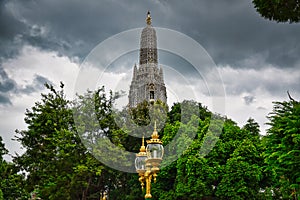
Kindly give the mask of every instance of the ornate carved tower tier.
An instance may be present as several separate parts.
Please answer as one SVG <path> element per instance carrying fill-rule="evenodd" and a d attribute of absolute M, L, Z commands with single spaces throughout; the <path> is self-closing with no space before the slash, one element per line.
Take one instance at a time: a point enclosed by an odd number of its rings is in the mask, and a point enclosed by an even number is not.
<path fill-rule="evenodd" d="M 166 88 L 164 82 L 163 73 L 163 69 L 158 67 L 157 41 L 155 29 L 151 26 L 151 18 L 149 10 L 146 19 L 147 26 L 143 29 L 141 34 L 140 49 L 139 67 L 136 65 L 134 65 L 132 82 L 131 82 L 129 94 L 129 107 L 136 107 L 137 105 L 145 100 L 151 102 L 158 100 L 158 99 L 165 103 L 167 102 Z"/>

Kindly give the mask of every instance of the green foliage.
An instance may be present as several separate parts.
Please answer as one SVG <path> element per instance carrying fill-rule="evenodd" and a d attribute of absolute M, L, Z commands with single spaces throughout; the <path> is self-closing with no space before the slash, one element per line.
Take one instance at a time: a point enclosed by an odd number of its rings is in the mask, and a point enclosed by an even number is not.
<path fill-rule="evenodd" d="M 299 199 L 300 170 L 300 136 L 300 103 L 295 101 L 275 103 L 274 110 L 269 116 L 270 121 L 268 135 L 264 137 L 259 134 L 259 124 L 250 118 L 245 125 L 241 128 L 232 120 L 213 114 L 199 103 L 192 101 L 186 101 L 174 104 L 169 111 L 167 106 L 158 101 L 152 104 L 143 101 L 137 108 L 125 108 L 121 111 L 114 110 L 112 106 L 116 97 L 110 92 L 108 96 L 103 87 L 80 96 L 73 102 L 66 100 L 62 83 L 60 91 L 55 90 L 53 86 L 45 85 L 49 90 L 49 94 L 42 94 L 41 102 L 37 102 L 32 109 L 26 111 L 25 121 L 29 127 L 25 130 L 17 131 L 18 139 L 26 150 L 23 155 L 18 155 L 14 158 L 13 163 L 8 163 L 1 157 L 7 153 L 0 136 L 0 173 L 1 177 L 0 188 L 0 199 L 27 199 L 32 195 L 44 199 L 92 199 L 99 199 L 103 192 L 107 192 L 110 199 L 119 200 L 123 199 L 136 200 L 143 199 L 144 192 L 141 191 L 137 174 L 131 174 L 111 169 L 93 157 L 89 152 L 106 162 L 113 162 L 121 161 L 126 164 L 130 165 L 127 155 L 123 150 L 138 152 L 141 142 L 141 136 L 151 134 L 153 130 L 153 121 L 157 122 L 160 137 L 165 147 L 165 155 L 156 183 L 152 183 L 152 191 L 153 199 L 169 200 L 226 199 Z M 104 147 L 111 153 L 108 157 L 106 151 L 98 147 Z"/>
<path fill-rule="evenodd" d="M 242 130 L 248 133 L 245 133 L 249 135 L 249 138 L 252 138 L 256 140 L 258 139 L 260 130 L 259 129 L 259 125 L 253 118 L 249 118 L 247 121 L 247 123 L 243 126 Z"/>
<path fill-rule="evenodd" d="M 27 199 L 28 195 L 28 194 L 24 188 L 25 184 L 25 180 L 24 175 L 18 173 L 18 169 L 11 163 L 4 163 L 4 171 L 0 172 L 2 179 L 1 183 L 0 184 L 0 188 L 2 188 L 3 195 L 4 199 L 8 200 L 21 199 Z"/>
<path fill-rule="evenodd" d="M 256 199 L 260 187 L 259 183 L 262 177 L 262 159 L 258 151 L 252 141 L 245 139 L 234 151 L 230 158 L 228 159 L 224 168 L 224 173 L 221 180 L 216 192 L 216 195 L 222 199 Z"/>
<path fill-rule="evenodd" d="M 2 143 L 2 139 L 0 136 L 0 178 L 1 176 L 0 183 L 0 199 L 11 200 L 18 199 L 26 199 L 27 193 L 26 195 L 26 191 L 24 191 L 24 185 L 25 181 L 24 180 L 24 176 L 20 174 L 18 174 L 18 170 L 14 164 L 5 161 L 2 156 L 8 153 L 4 146 L 4 143 Z"/>
<path fill-rule="evenodd" d="M 8 153 L 7 149 L 6 149 L 1 136 L 0 137 L 0 161 L 4 160 L 3 159 L 3 155 L 4 155 Z"/>
<path fill-rule="evenodd" d="M 259 126 L 253 119 L 249 119 L 246 124 L 241 130 L 232 120 L 226 120 L 224 125 L 223 132 L 217 144 L 215 149 L 218 153 L 213 156 L 221 156 L 222 160 L 215 159 L 220 166 L 220 171 L 221 175 L 217 178 L 219 183 L 216 187 L 216 196 L 221 199 L 258 199 L 260 194 L 259 192 L 262 187 L 263 172 L 262 169 L 263 163 L 261 143 L 259 137 Z"/>
<path fill-rule="evenodd" d="M 178 140 L 175 147 L 168 147 L 173 149 L 173 154 L 176 155 L 181 146 L 189 146 L 184 150 L 182 155 L 174 162 L 162 169 L 158 176 L 158 183 L 154 184 L 153 193 L 159 199 L 243 199 L 257 199 L 261 198 L 260 188 L 262 187 L 263 171 L 262 167 L 263 163 L 261 142 L 259 136 L 259 126 L 253 119 L 249 119 L 246 125 L 241 129 L 232 120 L 224 119 L 219 116 L 215 116 L 210 113 L 206 113 L 206 115 L 203 119 L 193 116 L 188 118 L 187 124 L 177 121 L 171 123 L 167 123 L 164 130 L 163 140 L 165 145 L 174 140 Z M 190 142 L 187 136 L 191 136 L 191 132 L 197 132 L 196 137 Z M 179 110 L 181 104 L 177 104 L 171 108 Z M 174 110 L 170 110 L 171 115 L 179 117 Z M 196 126 L 189 126 L 194 120 L 198 121 Z M 221 130 L 221 135 L 215 134 Z M 181 136 L 176 136 L 177 132 Z M 165 162 L 169 162 L 164 160 L 162 166 Z"/>
<path fill-rule="evenodd" d="M 253 0 L 254 5 L 257 11 L 264 17 L 270 20 L 273 20 L 279 22 L 288 22 L 292 23 L 295 22 L 299 22 L 300 18 L 300 2 L 297 0 Z"/>
<path fill-rule="evenodd" d="M 177 176 L 176 195 L 178 199 L 200 199 L 204 197 L 212 195 L 212 188 L 208 181 L 209 177 L 208 177 L 212 172 L 212 168 L 208 164 L 206 159 L 196 155 L 194 156 L 190 156 L 188 157 L 184 156 L 178 160 L 177 165 Z"/>
<path fill-rule="evenodd" d="M 18 139 L 26 150 L 24 154 L 15 158 L 15 162 L 20 170 L 24 171 L 28 174 L 25 188 L 28 194 L 38 189 L 38 194 L 41 199 L 99 199 L 99 191 L 105 190 L 103 182 L 99 181 L 104 167 L 87 152 L 76 132 L 72 111 L 70 107 L 71 103 L 65 97 L 63 90 L 63 84 L 61 84 L 61 91 L 56 91 L 52 85 L 45 85 L 50 90 L 49 94 L 42 94 L 42 101 L 36 103 L 32 109 L 25 112 L 26 117 L 25 120 L 28 126 L 28 130 L 20 131 L 16 131 L 20 135 Z"/>
<path fill-rule="evenodd" d="M 266 149 L 264 153 L 265 161 L 267 165 L 266 170 L 272 174 L 274 183 L 273 187 L 275 190 L 279 187 L 281 192 L 280 196 L 284 198 L 288 198 L 295 199 L 300 198 L 300 127 L 300 103 L 296 101 L 292 100 L 288 102 L 275 102 L 274 108 L 272 113 L 270 113 L 268 117 L 270 121 L 269 124 L 272 128 L 268 129 L 268 134 L 265 139 L 265 143 Z"/>

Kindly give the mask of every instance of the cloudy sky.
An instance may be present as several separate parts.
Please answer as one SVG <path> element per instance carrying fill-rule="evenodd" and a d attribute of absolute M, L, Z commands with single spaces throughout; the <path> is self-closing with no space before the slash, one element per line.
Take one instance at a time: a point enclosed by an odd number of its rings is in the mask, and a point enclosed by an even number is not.
<path fill-rule="evenodd" d="M 300 24 L 276 23 L 260 17 L 250 0 L 94 0 L 81 1 L 77 0 L 1 0 L 0 5 L 0 133 L 11 153 L 21 151 L 18 143 L 11 141 L 15 129 L 25 129 L 24 114 L 26 108 L 31 108 L 40 98 L 40 93 L 44 91 L 43 83 L 48 82 L 58 86 L 60 81 L 65 82 L 67 97 L 72 98 L 78 84 L 78 78 L 83 74 L 82 63 L 86 64 L 93 59 L 90 54 L 108 39 L 129 30 L 136 30 L 145 26 L 145 19 L 147 11 L 151 11 L 154 26 L 181 33 L 203 47 L 203 53 L 216 65 L 211 69 L 200 69 L 202 78 L 197 79 L 193 72 L 193 67 L 188 59 L 176 55 L 171 51 L 159 51 L 159 60 L 165 70 L 165 82 L 168 89 L 168 104 L 185 99 L 194 99 L 206 105 L 215 112 L 219 112 L 238 122 L 242 126 L 250 116 L 261 124 L 261 132 L 265 132 L 267 120 L 265 116 L 272 111 L 272 101 L 282 101 L 287 99 L 287 89 L 295 99 L 300 99 Z M 115 60 L 104 70 L 96 65 L 86 69 L 92 74 L 99 74 L 98 79 L 94 81 L 99 85 L 104 84 L 109 88 L 120 88 L 128 91 L 130 82 L 133 64 L 138 62 L 139 35 L 132 34 L 131 40 L 126 40 L 123 45 L 130 47 L 131 51 Z M 209 92 L 214 85 L 223 86 L 224 110 L 213 106 L 213 99 L 218 99 L 221 95 Z M 198 53 L 173 40 L 174 44 L 193 57 L 199 57 Z M 106 50 L 106 55 L 111 55 L 119 49 L 117 43 L 109 43 L 111 47 Z M 166 38 L 172 38 L 158 34 L 158 49 Z M 220 78 L 208 78 L 216 76 Z"/>

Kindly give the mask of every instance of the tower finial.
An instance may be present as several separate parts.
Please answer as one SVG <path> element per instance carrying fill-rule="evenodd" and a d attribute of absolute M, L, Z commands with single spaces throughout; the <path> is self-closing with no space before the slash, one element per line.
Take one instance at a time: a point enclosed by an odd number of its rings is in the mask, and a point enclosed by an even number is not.
<path fill-rule="evenodd" d="M 146 21 L 147 25 L 151 25 L 151 17 L 149 9 L 148 11 Z"/>

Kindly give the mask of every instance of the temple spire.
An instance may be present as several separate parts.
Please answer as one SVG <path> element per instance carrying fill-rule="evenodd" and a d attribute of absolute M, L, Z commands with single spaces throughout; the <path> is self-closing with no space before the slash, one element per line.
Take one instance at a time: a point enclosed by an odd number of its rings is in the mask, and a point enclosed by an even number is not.
<path fill-rule="evenodd" d="M 148 11 L 147 17 L 146 19 L 147 25 L 142 31 L 140 45 L 140 63 L 139 63 L 142 68 L 146 66 L 146 65 L 143 64 L 147 64 L 152 63 L 157 64 L 157 43 L 156 32 L 154 28 L 152 27 L 151 22 L 152 19 L 150 15 L 150 12 Z"/>
<path fill-rule="evenodd" d="M 167 103 L 167 99 L 166 88 L 164 82 L 163 74 L 163 70 L 158 67 L 158 61 L 157 40 L 155 28 L 151 25 L 152 19 L 149 10 L 146 19 L 146 27 L 143 28 L 141 34 L 140 41 L 139 60 L 139 64 L 135 64 L 133 67 L 133 76 L 132 81 L 130 86 L 129 97 L 129 107 L 135 107 L 139 104 L 145 100 L 149 102 L 153 102 L 159 99 L 160 100 L 165 103 Z"/>
<path fill-rule="evenodd" d="M 148 11 L 146 21 L 147 25 L 151 25 L 151 18 L 150 11 Z"/>

